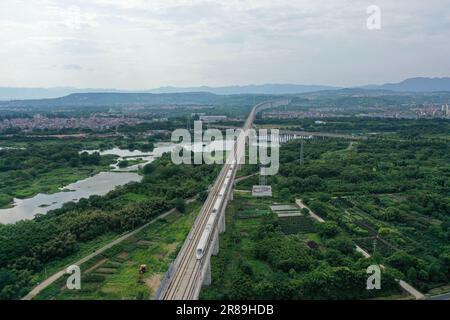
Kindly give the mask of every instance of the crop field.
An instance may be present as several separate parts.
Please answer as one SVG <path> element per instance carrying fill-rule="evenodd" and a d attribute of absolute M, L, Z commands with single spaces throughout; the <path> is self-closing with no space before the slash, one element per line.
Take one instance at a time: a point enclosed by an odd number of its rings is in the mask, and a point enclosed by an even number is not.
<path fill-rule="evenodd" d="M 347 286 L 347 279 L 334 278 L 317 280 L 322 277 L 315 273 L 325 274 L 324 268 L 331 274 L 340 272 L 339 268 L 335 269 L 334 265 L 339 261 L 356 261 L 360 259 L 365 260 L 358 254 L 350 254 L 348 258 L 341 257 L 338 250 L 342 250 L 338 240 L 340 236 L 335 239 L 322 236 L 316 223 L 308 216 L 281 218 L 277 218 L 275 214 L 271 214 L 242 219 L 241 213 L 268 209 L 276 199 L 270 198 L 254 198 L 245 193 L 235 192 L 234 200 L 228 206 L 226 216 L 227 230 L 220 238 L 220 250 L 218 255 L 211 258 L 212 274 L 212 284 L 208 287 L 203 288 L 200 295 L 200 299 L 248 299 L 252 297 L 258 299 L 294 299 L 302 297 L 313 299 L 320 299 L 324 297 L 333 298 L 335 293 L 317 293 L 317 288 L 312 292 L 307 291 L 309 281 L 329 281 L 335 286 Z M 361 288 L 357 287 L 349 293 L 350 296 L 367 295 L 365 288 L 365 270 L 344 271 L 360 274 L 361 280 Z M 386 291 L 379 293 L 384 295 L 399 294 L 398 286 L 387 285 Z M 336 288 L 338 293 L 343 290 Z"/>
<path fill-rule="evenodd" d="M 65 285 L 68 277 L 63 277 L 38 295 L 36 299 L 101 299 L 114 300 L 129 299 L 134 300 L 151 299 L 158 288 L 162 277 L 167 270 L 170 263 L 175 257 L 191 227 L 193 221 L 200 208 L 201 204 L 193 203 L 188 205 L 185 215 L 177 212 L 150 225 L 137 234 L 129 238 L 93 259 L 80 266 L 82 272 L 81 283 L 81 290 L 68 290 Z M 144 264 L 147 266 L 147 272 L 140 274 L 139 267 Z"/>
<path fill-rule="evenodd" d="M 423 292 L 447 285 L 450 274 L 449 264 L 450 208 L 449 188 L 450 170 L 449 161 L 450 149 L 448 143 L 438 139 L 434 140 L 419 134 L 413 139 L 393 134 L 375 139 L 370 138 L 347 147 L 339 140 L 323 140 L 309 141 L 305 143 L 305 164 L 301 167 L 295 157 L 298 153 L 299 143 L 294 141 L 283 146 L 280 153 L 281 163 L 279 175 L 272 178 L 269 182 L 275 195 L 282 194 L 291 197 L 299 197 L 305 199 L 307 204 L 313 211 L 326 220 L 335 222 L 347 235 L 355 243 L 376 256 L 378 260 L 402 272 L 401 277 Z"/>
<path fill-rule="evenodd" d="M 278 218 L 278 222 L 280 225 L 282 231 L 286 234 L 309 233 L 313 233 L 317 231 L 316 223 L 311 217 L 307 216 L 297 216 L 295 217 L 288 217 Z"/>
<path fill-rule="evenodd" d="M 265 216 L 271 214 L 270 210 L 261 210 L 255 209 L 253 210 L 243 210 L 239 212 L 238 213 L 238 217 L 241 219 L 248 219 Z"/>

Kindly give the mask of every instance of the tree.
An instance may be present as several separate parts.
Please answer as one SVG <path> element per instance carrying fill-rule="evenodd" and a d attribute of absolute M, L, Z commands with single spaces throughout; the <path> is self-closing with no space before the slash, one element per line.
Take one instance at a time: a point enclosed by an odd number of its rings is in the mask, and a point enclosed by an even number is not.
<path fill-rule="evenodd" d="M 236 300 L 245 300 L 252 299 L 254 295 L 253 283 L 251 279 L 248 275 L 244 274 L 241 272 L 237 272 L 234 277 L 233 281 L 232 282 L 231 299 Z"/>
<path fill-rule="evenodd" d="M 151 174 L 155 171 L 155 165 L 151 163 L 146 165 L 145 165 L 143 169 L 143 173 L 146 175 L 150 175 Z"/>
<path fill-rule="evenodd" d="M 339 251 L 344 254 L 349 254 L 353 253 L 355 247 L 354 246 L 353 242 L 347 237 L 342 236 L 332 239 L 327 242 L 328 246 Z"/>
<path fill-rule="evenodd" d="M 396 268 L 404 273 L 407 273 L 410 268 L 414 268 L 419 269 L 419 262 L 417 258 L 403 251 L 398 251 L 393 254 L 387 259 L 387 263 L 393 267 Z"/>
<path fill-rule="evenodd" d="M 151 143 L 150 140 L 148 143 L 144 144 L 141 146 L 141 150 L 145 152 L 150 151 L 152 151 L 154 149 L 154 145 L 152 141 Z"/>
<path fill-rule="evenodd" d="M 184 199 L 178 198 L 175 201 L 175 207 L 180 213 L 184 213 L 186 210 L 186 204 Z"/>
<path fill-rule="evenodd" d="M 119 162 L 118 165 L 119 168 L 123 168 L 127 167 L 129 163 L 128 162 L 127 160 L 123 160 Z"/>
<path fill-rule="evenodd" d="M 208 196 L 208 192 L 205 190 L 204 190 L 200 192 L 199 197 L 199 201 L 203 202 L 206 201 L 206 200 Z"/>
<path fill-rule="evenodd" d="M 409 282 L 414 283 L 412 284 L 416 283 L 417 279 L 417 272 L 415 268 L 412 267 L 408 269 L 406 276 Z"/>
<path fill-rule="evenodd" d="M 336 222 L 332 221 L 326 221 L 326 222 L 319 224 L 319 231 L 320 235 L 326 238 L 330 238 L 336 236 L 340 231 L 340 229 Z"/>

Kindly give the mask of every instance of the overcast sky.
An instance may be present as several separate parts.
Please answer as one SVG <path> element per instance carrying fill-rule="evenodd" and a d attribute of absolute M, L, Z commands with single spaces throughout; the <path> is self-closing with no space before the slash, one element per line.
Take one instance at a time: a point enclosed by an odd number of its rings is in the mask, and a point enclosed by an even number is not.
<path fill-rule="evenodd" d="M 166 85 L 181 86 L 208 85 L 212 86 L 278 83 L 353 85 L 399 81 L 412 76 L 450 76 L 450 0 L 274 0 L 234 0 L 212 1 L 180 0 L 0 0 L 0 86 L 15 87 L 38 87 L 71 86 L 82 88 L 148 89 Z M 366 10 L 369 5 L 378 5 L 381 10 L 381 30 L 368 30 L 366 26 L 367 15 Z"/>

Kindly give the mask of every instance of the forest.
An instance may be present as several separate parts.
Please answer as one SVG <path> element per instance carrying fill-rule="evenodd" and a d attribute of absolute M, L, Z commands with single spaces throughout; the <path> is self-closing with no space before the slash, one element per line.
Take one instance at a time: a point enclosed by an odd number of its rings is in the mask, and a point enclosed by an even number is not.
<path fill-rule="evenodd" d="M 280 119 L 258 119 L 257 124 L 262 125 L 266 124 L 281 125 L 289 130 L 319 132 L 342 133 L 349 133 L 357 135 L 366 134 L 384 134 L 393 134 L 397 137 L 403 137 L 407 138 L 422 137 L 450 139 L 447 133 L 450 132 L 450 122 L 445 119 L 421 119 L 417 120 L 411 119 L 370 118 L 365 118 L 350 116 L 348 117 L 330 117 L 322 120 L 323 123 L 316 123 L 317 119 L 311 118 L 294 119 L 290 120 Z"/>
<path fill-rule="evenodd" d="M 27 293 L 31 287 L 44 277 L 44 268 L 48 265 L 54 265 L 59 261 L 66 261 L 68 257 L 76 254 L 83 245 L 107 235 L 117 236 L 124 232 L 132 230 L 144 224 L 157 215 L 175 207 L 180 211 L 184 211 L 184 200 L 191 198 L 205 190 L 218 173 L 218 167 L 209 165 L 189 165 L 177 166 L 172 163 L 169 155 L 165 155 L 151 164 L 145 166 L 142 173 L 144 177 L 141 183 L 132 183 L 116 189 L 105 196 L 92 196 L 88 199 L 81 199 L 78 203 L 68 202 L 61 208 L 36 217 L 32 220 L 20 221 L 14 224 L 0 225 L 0 238 L 2 245 L 0 249 L 0 299 L 18 299 Z"/>
<path fill-rule="evenodd" d="M 365 299 L 399 294 L 400 290 L 395 280 L 400 275 L 397 270 L 389 268 L 383 271 L 382 290 L 366 290 L 366 267 L 377 262 L 372 259 L 365 259 L 355 249 L 350 237 L 336 223 L 326 223 L 322 225 L 305 216 L 301 217 L 303 222 L 292 231 L 292 220 L 283 225 L 286 218 L 278 218 L 269 212 L 261 216 L 244 217 L 242 212 L 270 205 L 273 199 L 257 200 L 248 195 L 238 193 L 228 208 L 227 215 L 227 231 L 220 239 L 221 248 L 218 255 L 212 258 L 212 285 L 201 290 L 201 299 L 264 299 L 286 300 L 309 299 Z M 292 232 L 286 232 L 286 225 Z"/>
<path fill-rule="evenodd" d="M 436 288 L 448 286 L 450 279 L 450 147 L 447 139 L 431 139 L 424 133 L 408 137 L 400 133 L 370 137 L 366 140 L 352 141 L 336 139 L 312 139 L 304 142 L 304 163 L 300 162 L 300 142 L 294 140 L 280 147 L 280 174 L 267 178 L 274 194 L 272 199 L 255 201 L 241 195 L 230 205 L 227 232 L 220 240 L 221 250 L 218 256 L 213 258 L 213 285 L 202 292 L 203 298 L 223 298 L 230 299 L 254 297 L 260 298 L 345 299 L 375 298 L 360 288 L 345 286 L 346 279 L 359 284 L 364 276 L 363 272 L 369 262 L 381 263 L 390 269 L 388 290 L 379 293 L 384 296 L 397 293 L 391 276 L 405 280 L 424 293 Z M 302 199 L 311 210 L 326 220 L 325 224 L 318 225 L 307 217 L 277 218 L 270 213 L 269 206 L 273 203 L 293 204 L 296 199 Z M 239 182 L 237 189 L 250 190 L 253 184 L 258 184 L 258 176 Z M 357 244 L 372 255 L 371 259 L 364 259 L 353 251 Z M 264 219 L 258 214 L 242 219 L 245 211 L 269 212 Z M 449 136 L 445 126 L 432 128 L 438 135 Z M 257 169 L 246 167 L 246 175 Z"/>

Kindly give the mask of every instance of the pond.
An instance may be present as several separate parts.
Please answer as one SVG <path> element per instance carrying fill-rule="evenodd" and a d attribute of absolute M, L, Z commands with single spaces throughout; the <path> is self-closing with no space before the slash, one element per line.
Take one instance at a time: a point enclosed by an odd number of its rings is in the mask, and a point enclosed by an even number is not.
<path fill-rule="evenodd" d="M 60 192 L 52 194 L 38 194 L 32 198 L 22 199 L 15 199 L 14 207 L 0 210 L 0 223 L 6 224 L 15 222 L 24 219 L 31 219 L 38 213 L 43 214 L 55 209 L 61 208 L 63 204 L 72 201 L 76 202 L 83 198 L 88 198 L 92 195 L 104 195 L 118 186 L 124 185 L 130 182 L 137 182 L 141 181 L 142 177 L 136 173 L 128 172 L 118 173 L 120 172 L 103 172 L 83 180 L 68 185 L 60 190 Z"/>
<path fill-rule="evenodd" d="M 150 163 L 163 154 L 171 151 L 174 147 L 174 143 L 158 143 L 152 152 L 143 152 L 135 150 L 134 151 L 115 148 L 103 151 L 97 150 L 82 150 L 89 153 L 98 152 L 102 155 L 107 155 L 111 154 L 119 156 L 117 163 L 112 166 L 111 171 L 106 172 L 102 172 L 91 177 L 76 182 L 59 189 L 62 191 L 51 194 L 38 194 L 31 198 L 21 199 L 14 199 L 14 204 L 12 208 L 0 209 L 0 223 L 6 224 L 16 222 L 23 219 L 31 219 L 37 214 L 44 214 L 55 209 L 61 208 L 63 204 L 72 201 L 76 202 L 83 198 L 88 198 L 93 195 L 104 195 L 118 187 L 131 182 L 139 182 L 143 178 L 136 172 L 140 166 Z M 130 160 L 142 159 L 142 163 L 122 168 L 118 168 L 118 162 L 125 159 Z"/>

